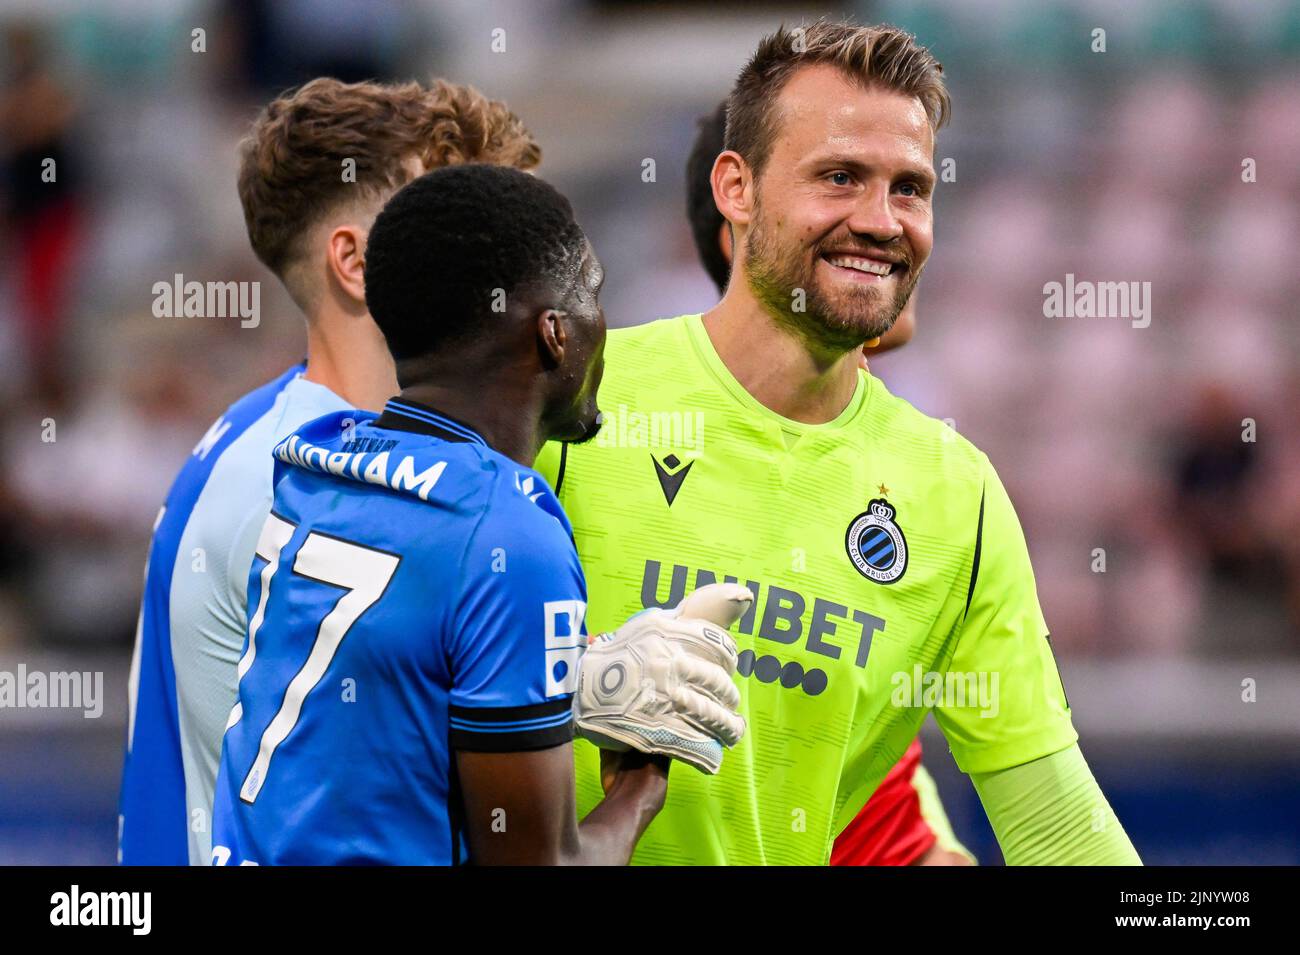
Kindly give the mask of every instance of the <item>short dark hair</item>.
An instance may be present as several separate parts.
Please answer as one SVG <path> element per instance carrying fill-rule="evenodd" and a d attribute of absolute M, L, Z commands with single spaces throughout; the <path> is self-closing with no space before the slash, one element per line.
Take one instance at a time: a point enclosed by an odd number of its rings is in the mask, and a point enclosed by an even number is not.
<path fill-rule="evenodd" d="M 775 142 L 781 118 L 776 110 L 777 98 L 793 75 L 804 66 L 829 64 L 864 87 L 875 86 L 919 99 L 935 133 L 948 121 L 952 103 L 944 82 L 942 66 L 928 49 L 918 44 L 913 35 L 893 26 L 859 26 L 849 21 L 833 22 L 823 18 L 808 26 L 789 29 L 784 26 L 761 40 L 753 56 L 740 72 L 728 101 L 726 148 L 736 151 L 757 175 L 761 173 Z"/>
<path fill-rule="evenodd" d="M 687 163 L 687 211 L 693 238 L 702 265 L 721 293 L 725 288 L 730 276 L 730 265 L 723 253 L 719 241 L 720 231 L 726 220 L 718 209 L 712 192 L 711 173 L 716 157 L 723 151 L 727 104 L 724 99 L 713 112 L 699 118 L 697 135 Z"/>
<path fill-rule="evenodd" d="M 368 238 L 365 270 L 366 302 L 396 361 L 420 356 L 481 331 L 500 310 L 501 297 L 530 286 L 550 283 L 569 294 L 575 285 L 586 241 L 567 199 L 548 183 L 513 168 L 479 163 L 437 169 L 416 179 L 398 191 L 379 214 Z"/>

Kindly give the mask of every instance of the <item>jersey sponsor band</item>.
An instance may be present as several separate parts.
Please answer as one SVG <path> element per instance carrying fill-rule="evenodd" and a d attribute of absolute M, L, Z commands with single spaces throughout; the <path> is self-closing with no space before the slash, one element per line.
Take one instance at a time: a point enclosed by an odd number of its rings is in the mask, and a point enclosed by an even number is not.
<path fill-rule="evenodd" d="M 886 629 L 886 621 L 877 615 L 827 599 L 777 585 L 725 575 L 724 582 L 744 584 L 756 596 L 749 609 L 736 625 L 736 631 L 787 646 L 802 643 L 805 650 L 836 660 L 840 660 L 846 650 L 852 650 L 851 656 L 842 657 L 860 667 L 867 666 L 873 635 Z M 713 571 L 673 564 L 669 573 L 667 597 L 661 597 L 663 570 L 660 560 L 645 560 L 642 578 L 641 601 L 643 608 L 676 606 L 688 590 L 688 581 L 694 580 L 693 590 L 718 581 Z"/>

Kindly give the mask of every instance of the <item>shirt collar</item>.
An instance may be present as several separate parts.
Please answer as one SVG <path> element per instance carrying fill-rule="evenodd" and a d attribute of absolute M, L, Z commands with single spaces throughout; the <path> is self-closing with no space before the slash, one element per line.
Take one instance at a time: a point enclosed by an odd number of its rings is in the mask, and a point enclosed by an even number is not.
<path fill-rule="evenodd" d="M 486 447 L 486 443 L 480 435 L 467 425 L 427 405 L 404 398 L 392 398 L 386 404 L 382 414 L 374 421 L 374 426 L 435 436 L 448 441 L 477 443 Z"/>

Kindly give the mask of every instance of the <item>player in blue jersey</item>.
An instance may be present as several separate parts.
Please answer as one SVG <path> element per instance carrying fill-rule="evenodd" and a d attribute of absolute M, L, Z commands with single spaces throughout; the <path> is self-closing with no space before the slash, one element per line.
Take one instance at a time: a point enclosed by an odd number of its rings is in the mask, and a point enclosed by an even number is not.
<path fill-rule="evenodd" d="M 120 860 L 127 864 L 206 864 L 210 857 L 212 803 L 223 729 L 235 699 L 236 668 L 246 634 L 248 570 L 271 503 L 272 449 L 286 434 L 322 414 L 343 409 L 380 407 L 397 389 L 390 355 L 365 306 L 363 264 L 367 232 L 383 203 L 403 184 L 427 170 L 464 162 L 493 162 L 530 170 L 541 159 L 537 144 L 509 109 L 465 86 L 349 84 L 321 78 L 275 100 L 264 110 L 241 147 L 239 192 L 253 250 L 283 283 L 307 320 L 307 361 L 241 399 L 212 425 L 178 475 L 155 526 L 131 672 L 128 736 L 120 805 Z"/>
<path fill-rule="evenodd" d="M 249 584 L 251 615 L 236 704 L 229 718 L 216 793 L 213 853 L 217 864 L 625 863 L 667 792 L 666 760 L 624 755 L 603 803 L 578 825 L 575 807 L 571 699 L 584 669 L 586 589 L 567 518 L 544 478 L 528 465 L 548 439 L 582 441 L 595 435 L 605 324 L 597 297 L 604 273 L 564 198 L 545 182 L 516 170 L 478 164 L 430 172 L 399 192 L 375 222 L 368 251 L 367 300 L 395 359 L 402 391 L 379 416 L 339 412 L 313 421 L 276 446 L 275 502 L 259 538 Z M 666 724 L 636 729 L 627 710 L 600 707 L 634 666 L 647 658 L 627 646 L 662 647 L 639 616 L 591 655 L 604 667 L 585 687 L 592 706 L 578 713 L 583 733 L 608 740 L 639 734 L 638 750 L 693 757 L 696 747 L 732 745 L 743 730 L 734 683 L 735 647 L 725 633 L 700 621 L 655 618 L 656 634 L 703 642 L 675 674 L 644 669 L 658 700 L 674 699 L 668 722 L 682 729 L 683 751 L 658 746 Z"/>

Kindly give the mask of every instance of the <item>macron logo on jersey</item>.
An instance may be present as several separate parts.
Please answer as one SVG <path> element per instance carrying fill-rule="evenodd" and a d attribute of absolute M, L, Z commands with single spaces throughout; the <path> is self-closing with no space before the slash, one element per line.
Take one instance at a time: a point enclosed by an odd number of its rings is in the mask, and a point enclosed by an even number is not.
<path fill-rule="evenodd" d="M 414 494 L 425 502 L 445 470 L 446 461 L 438 461 L 417 474 L 414 455 L 405 455 L 392 467 L 388 450 L 377 453 L 333 451 L 306 441 L 295 434 L 280 443 L 273 452 L 280 461 L 306 469 L 331 474 Z"/>
<path fill-rule="evenodd" d="M 581 632 L 587 604 L 577 600 L 562 600 L 544 602 L 545 635 L 546 694 L 548 698 L 575 692 L 577 688 L 578 664 L 587 644 L 586 636 Z"/>

